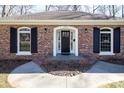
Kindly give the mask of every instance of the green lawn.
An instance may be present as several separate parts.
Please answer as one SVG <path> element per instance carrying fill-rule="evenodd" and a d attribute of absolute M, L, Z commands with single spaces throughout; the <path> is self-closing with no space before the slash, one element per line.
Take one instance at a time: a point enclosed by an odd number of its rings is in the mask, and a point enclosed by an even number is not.
<path fill-rule="evenodd" d="M 10 88 L 11 87 L 7 81 L 7 78 L 9 74 L 5 73 L 7 74 L 0 73 L 0 88 Z"/>
<path fill-rule="evenodd" d="M 120 82 L 115 82 L 108 84 L 100 86 L 100 88 L 124 88 L 124 81 L 118 81 Z"/>

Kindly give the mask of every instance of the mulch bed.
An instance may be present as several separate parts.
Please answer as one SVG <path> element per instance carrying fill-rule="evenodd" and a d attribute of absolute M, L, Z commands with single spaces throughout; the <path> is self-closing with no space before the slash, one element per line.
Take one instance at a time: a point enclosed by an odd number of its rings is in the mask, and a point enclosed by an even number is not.
<path fill-rule="evenodd" d="M 92 65 L 84 66 L 81 65 L 81 64 L 74 62 L 67 63 L 63 62 L 56 62 L 56 63 L 54 62 L 52 63 L 50 63 L 42 64 L 43 68 L 44 66 L 46 70 L 47 68 L 48 73 L 53 75 L 62 76 L 74 76 L 79 74 L 88 70 Z M 21 65 L 31 61 L 32 60 L 0 60 L 0 73 L 9 73 L 17 67 Z"/>
<path fill-rule="evenodd" d="M 72 60 L 74 59 L 66 60 L 62 59 L 64 60 L 52 60 L 45 58 L 47 59 L 41 59 L 41 58 L 34 61 L 40 65 L 42 66 L 40 67 L 45 67 L 45 68 L 49 74 L 60 76 L 69 76 L 71 77 L 85 72 L 93 66 L 93 65 L 96 61 L 95 57 L 91 54 L 90 56 L 90 53 L 81 55 L 79 55 L 83 57 L 82 59 L 78 60 Z"/>
<path fill-rule="evenodd" d="M 0 60 L 0 73 L 9 73 L 15 68 L 20 65 L 24 64 L 30 61 L 31 60 Z"/>
<path fill-rule="evenodd" d="M 64 76 L 71 76 L 69 77 L 75 76 L 82 73 L 82 72 L 86 72 L 89 68 L 91 68 L 92 65 L 84 66 L 82 66 L 78 63 L 71 63 L 57 62 L 55 63 L 54 61 L 54 64 L 50 63 L 45 64 L 41 65 L 43 66 L 47 69 L 48 73 L 53 74 L 51 75 Z"/>

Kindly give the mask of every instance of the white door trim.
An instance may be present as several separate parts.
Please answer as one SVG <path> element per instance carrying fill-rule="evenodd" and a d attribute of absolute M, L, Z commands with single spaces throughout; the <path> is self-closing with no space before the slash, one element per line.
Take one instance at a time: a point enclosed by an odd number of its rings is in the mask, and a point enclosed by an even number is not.
<path fill-rule="evenodd" d="M 57 33 L 56 34 L 57 30 L 71 30 L 75 31 L 75 51 L 74 52 L 75 56 L 78 56 L 78 29 L 74 27 L 70 26 L 59 26 L 54 28 L 53 37 L 53 56 L 56 56 L 57 54 L 57 37 L 56 35 Z"/>

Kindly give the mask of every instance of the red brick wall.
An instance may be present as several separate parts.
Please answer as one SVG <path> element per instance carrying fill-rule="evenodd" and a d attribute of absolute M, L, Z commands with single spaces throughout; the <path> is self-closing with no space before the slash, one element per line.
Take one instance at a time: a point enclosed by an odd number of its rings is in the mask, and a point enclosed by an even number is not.
<path fill-rule="evenodd" d="M 17 53 L 10 53 L 10 28 L 11 26 L 4 26 L 0 26 L 0 60 L 7 59 L 32 59 L 38 56 L 41 56 L 42 57 L 47 54 L 52 54 L 53 46 L 53 27 L 51 26 L 50 25 L 48 30 L 50 31 L 46 32 L 44 31 L 44 27 L 47 27 L 45 26 L 37 26 L 38 28 L 38 53 L 34 53 L 30 56 L 20 56 L 15 54 Z M 13 27 L 17 28 L 22 27 L 26 27 L 24 26 L 12 26 Z M 28 27 L 37 27 L 35 26 L 26 26 Z"/>
<path fill-rule="evenodd" d="M 53 51 L 53 31 L 54 27 L 58 27 L 56 26 L 37 26 L 38 27 L 38 53 L 35 53 L 30 56 L 18 56 L 14 53 L 10 53 L 10 28 L 11 26 L 9 26 L 1 25 L 0 28 L 0 60 L 7 59 L 32 59 L 38 56 L 44 57 L 42 56 L 47 55 L 52 55 Z M 92 38 L 93 34 L 93 27 L 95 26 L 74 26 L 74 27 L 78 28 L 79 32 L 78 34 L 79 36 L 79 54 L 88 53 L 94 53 L 92 52 L 93 50 L 93 41 L 92 43 L 93 37 Z M 121 27 L 121 53 L 117 54 L 118 57 L 118 55 L 122 57 L 123 57 L 124 53 L 124 28 L 123 26 L 119 26 Z M 48 30 L 46 33 L 44 30 L 45 27 L 49 29 Z M 23 26 L 13 26 L 11 27 L 20 28 L 18 27 L 23 27 Z M 107 26 L 97 26 L 100 27 L 109 27 Z M 28 27 L 37 27 L 35 26 L 27 26 Z M 115 26 L 108 26 L 111 27 L 117 27 Z M 84 30 L 87 29 L 87 31 Z M 26 27 L 25 25 L 24 28 L 25 27 Z"/>

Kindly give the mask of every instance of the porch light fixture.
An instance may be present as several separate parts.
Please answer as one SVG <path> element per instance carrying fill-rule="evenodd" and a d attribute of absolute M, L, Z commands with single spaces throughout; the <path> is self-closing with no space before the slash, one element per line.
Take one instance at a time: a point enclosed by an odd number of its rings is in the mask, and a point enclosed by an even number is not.
<path fill-rule="evenodd" d="M 47 32 L 49 30 L 46 28 L 44 28 L 44 31 Z"/>
<path fill-rule="evenodd" d="M 88 29 L 86 28 L 84 30 L 86 34 L 88 31 Z"/>

